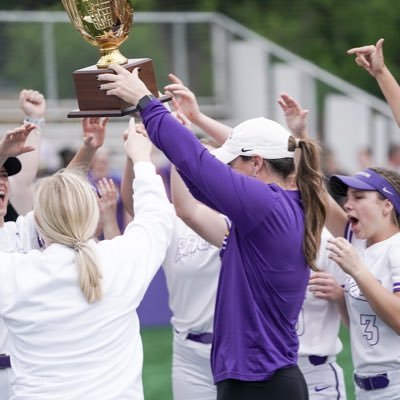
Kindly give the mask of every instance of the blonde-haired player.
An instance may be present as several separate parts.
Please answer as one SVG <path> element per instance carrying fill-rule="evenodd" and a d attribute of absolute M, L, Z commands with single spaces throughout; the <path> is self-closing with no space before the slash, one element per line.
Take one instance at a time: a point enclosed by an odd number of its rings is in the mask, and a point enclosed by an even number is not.
<path fill-rule="evenodd" d="M 142 347 L 136 310 L 150 282 L 160 265 L 169 243 L 175 214 L 165 192 L 162 181 L 150 159 L 151 144 L 147 138 L 137 133 L 132 122 L 129 136 L 125 145 L 128 156 L 132 159 L 135 170 L 135 220 L 129 224 L 123 235 L 110 240 L 97 243 L 92 239 L 97 225 L 99 213 L 96 195 L 86 178 L 72 170 L 65 170 L 43 180 L 39 185 L 35 196 L 34 213 L 46 245 L 44 252 L 32 251 L 25 254 L 1 254 L 0 277 L 0 316 L 3 317 L 10 335 L 10 348 L 15 377 L 12 382 L 12 398 L 16 400 L 27 398 L 53 399 L 62 397 L 92 399 L 144 399 L 141 377 L 142 363 Z"/>

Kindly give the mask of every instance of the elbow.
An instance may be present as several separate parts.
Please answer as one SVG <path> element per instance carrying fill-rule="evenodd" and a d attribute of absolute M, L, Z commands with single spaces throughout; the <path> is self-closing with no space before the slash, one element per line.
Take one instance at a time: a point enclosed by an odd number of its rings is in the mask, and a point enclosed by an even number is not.
<path fill-rule="evenodd" d="M 186 220 L 189 218 L 191 213 L 189 209 L 188 211 L 188 208 L 183 206 L 183 207 L 178 204 L 174 202 L 174 206 L 176 214 L 178 217 L 185 221 Z M 192 211 L 193 213 L 193 210 Z"/>

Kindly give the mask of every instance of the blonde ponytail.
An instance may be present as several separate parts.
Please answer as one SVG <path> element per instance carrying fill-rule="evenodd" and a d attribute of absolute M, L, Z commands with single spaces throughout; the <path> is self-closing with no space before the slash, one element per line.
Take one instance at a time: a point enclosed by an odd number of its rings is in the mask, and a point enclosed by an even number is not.
<path fill-rule="evenodd" d="M 91 244 L 87 242 L 84 242 L 80 247 L 74 247 L 76 254 L 76 262 L 79 274 L 79 284 L 82 291 L 88 302 L 91 303 L 98 301 L 102 298 L 102 291 L 101 282 L 102 276 L 97 266 L 95 250 Z"/>
<path fill-rule="evenodd" d="M 62 244 L 74 249 L 79 278 L 79 285 L 85 297 L 89 303 L 101 300 L 102 296 L 101 280 L 102 276 L 99 268 L 94 242 L 90 242 L 95 232 L 99 218 L 97 198 L 86 177 L 79 170 L 66 169 L 60 171 L 53 175 L 40 180 L 35 190 L 34 213 L 38 228 L 41 234 L 51 242 Z"/>

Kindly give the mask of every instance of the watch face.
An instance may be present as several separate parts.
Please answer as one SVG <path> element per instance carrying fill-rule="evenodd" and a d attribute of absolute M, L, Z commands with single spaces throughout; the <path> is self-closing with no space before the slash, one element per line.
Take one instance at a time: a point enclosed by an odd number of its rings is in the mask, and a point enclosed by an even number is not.
<path fill-rule="evenodd" d="M 141 111 L 145 108 L 148 103 L 156 97 L 152 95 L 145 95 L 140 99 L 138 103 L 137 108 Z"/>

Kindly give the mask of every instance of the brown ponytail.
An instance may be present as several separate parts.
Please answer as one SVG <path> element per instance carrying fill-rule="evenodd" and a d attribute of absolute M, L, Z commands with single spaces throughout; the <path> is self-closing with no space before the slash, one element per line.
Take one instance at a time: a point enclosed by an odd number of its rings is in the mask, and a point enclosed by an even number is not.
<path fill-rule="evenodd" d="M 304 212 L 304 225 L 305 231 L 303 243 L 303 249 L 307 262 L 312 270 L 317 271 L 318 267 L 316 263 L 321 241 L 321 236 L 326 218 L 327 193 L 324 184 L 323 176 L 320 163 L 320 148 L 316 142 L 310 139 L 305 139 L 297 140 L 290 136 L 289 141 L 289 150 L 292 151 L 296 148 L 301 148 L 301 153 L 297 162 L 296 180 L 296 184 L 301 194 Z"/>

